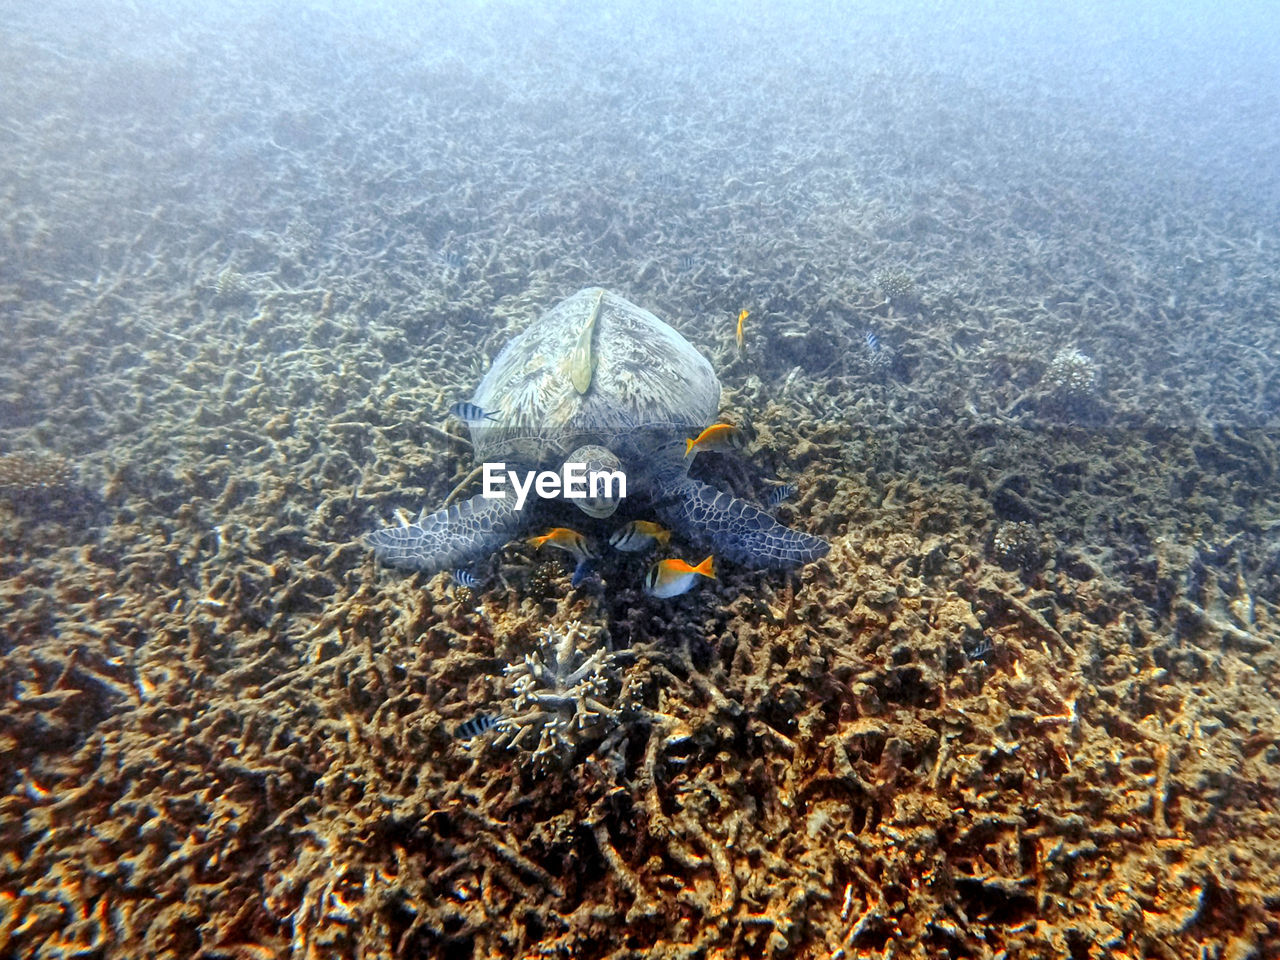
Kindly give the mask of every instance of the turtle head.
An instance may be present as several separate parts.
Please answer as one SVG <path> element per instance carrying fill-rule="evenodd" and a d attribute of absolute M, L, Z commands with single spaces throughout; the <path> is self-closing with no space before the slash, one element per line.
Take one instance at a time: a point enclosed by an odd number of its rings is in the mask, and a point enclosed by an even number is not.
<path fill-rule="evenodd" d="M 587 497 L 573 500 L 579 508 L 594 518 L 607 518 L 615 512 L 621 500 L 622 486 L 619 481 L 623 477 L 620 459 L 608 449 L 599 445 L 589 444 L 578 447 L 570 454 L 566 462 L 585 464 L 587 481 Z"/>

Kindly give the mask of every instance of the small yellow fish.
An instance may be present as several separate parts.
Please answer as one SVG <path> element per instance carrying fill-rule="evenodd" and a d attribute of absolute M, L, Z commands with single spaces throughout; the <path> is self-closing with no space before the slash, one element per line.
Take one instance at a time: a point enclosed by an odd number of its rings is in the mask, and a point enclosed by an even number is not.
<path fill-rule="evenodd" d="M 736 340 L 739 351 L 743 351 L 745 347 L 744 326 L 744 321 L 749 315 L 748 309 L 742 309 L 739 314 L 736 327 Z"/>
<path fill-rule="evenodd" d="M 731 424 L 713 424 L 702 431 L 696 439 L 686 439 L 686 457 L 708 450 L 719 451 L 734 449 L 741 449 L 745 444 L 745 436 L 739 428 Z"/>
<path fill-rule="evenodd" d="M 609 539 L 610 544 L 620 551 L 629 552 L 640 552 L 648 549 L 656 543 L 666 545 L 670 539 L 670 532 L 657 523 L 647 521 L 637 520 L 628 523 L 616 530 Z"/>
<path fill-rule="evenodd" d="M 585 537 L 581 534 L 569 528 L 557 527 L 543 535 L 530 538 L 525 542 L 536 548 L 540 548 L 545 545 L 553 546 L 571 553 L 580 561 L 594 558 L 595 554 Z"/>
<path fill-rule="evenodd" d="M 660 598 L 669 598 L 683 594 L 690 589 L 698 576 L 716 579 L 713 556 L 709 556 L 696 566 L 692 566 L 682 559 L 667 559 L 654 563 L 646 575 L 644 589 L 649 595 Z"/>

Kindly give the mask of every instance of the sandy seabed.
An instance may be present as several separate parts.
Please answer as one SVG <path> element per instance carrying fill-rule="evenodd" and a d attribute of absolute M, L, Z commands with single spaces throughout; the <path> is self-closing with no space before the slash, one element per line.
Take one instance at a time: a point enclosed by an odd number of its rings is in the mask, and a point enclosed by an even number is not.
<path fill-rule="evenodd" d="M 598 49 L 602 38 L 547 21 L 531 28 L 514 77 L 498 55 L 431 59 L 303 22 L 295 48 L 265 14 L 233 35 L 178 20 L 148 42 L 124 11 L 78 41 L 13 31 L 1 37 L 0 312 L 0 955 L 18 957 L 1280 957 L 1280 630 L 1280 384 L 1276 245 L 1245 198 L 1145 166 L 1155 134 L 998 95 L 886 57 L 840 80 L 796 60 L 659 71 Z M 603 284 L 665 318 L 714 362 L 728 416 L 753 428 L 744 456 L 700 458 L 701 475 L 752 500 L 790 481 L 783 521 L 832 540 L 831 554 L 791 576 L 735 569 L 670 603 L 640 593 L 643 562 L 614 554 L 584 587 L 570 588 L 570 567 L 514 545 L 490 562 L 478 589 L 377 568 L 359 536 L 445 499 L 473 468 L 465 428 L 446 417 L 505 342 L 563 297 L 588 284 Z M 609 720 L 555 741 L 558 757 L 454 735 L 462 723 L 515 702 L 508 666 L 542 658 L 574 620 L 577 658 L 601 650 L 594 690 Z M 548 68 L 587 46 L 600 53 L 574 85 Z M 741 353 L 732 332 L 740 308 L 751 310 Z"/>

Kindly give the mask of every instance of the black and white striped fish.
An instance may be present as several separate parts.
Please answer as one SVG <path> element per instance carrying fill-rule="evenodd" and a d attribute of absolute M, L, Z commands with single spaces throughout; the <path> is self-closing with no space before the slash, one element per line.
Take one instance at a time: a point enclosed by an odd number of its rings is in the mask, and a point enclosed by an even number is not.
<path fill-rule="evenodd" d="M 785 501 L 795 495 L 797 489 L 792 485 L 786 484 L 774 488 L 766 499 L 766 508 L 770 511 L 774 511 Z"/>
<path fill-rule="evenodd" d="M 480 713 L 456 727 L 453 734 L 455 739 L 464 740 L 470 740 L 483 734 L 495 727 L 498 722 L 499 718 L 492 714 L 486 713 Z"/>
<path fill-rule="evenodd" d="M 882 345 L 878 337 L 874 331 L 868 328 L 863 332 L 865 363 L 872 368 L 881 368 L 887 366 L 891 361 L 891 351 Z"/>
<path fill-rule="evenodd" d="M 628 523 L 614 531 L 609 540 L 610 544 L 619 550 L 626 552 L 638 552 L 647 550 L 656 544 L 665 546 L 670 540 L 670 532 L 658 524 L 650 521 L 635 520 Z"/>
<path fill-rule="evenodd" d="M 965 649 L 965 653 L 968 659 L 972 662 L 982 661 L 986 662 L 988 657 L 991 655 L 993 648 L 990 640 L 984 636 L 980 639 L 971 647 L 966 645 Z"/>
<path fill-rule="evenodd" d="M 493 421 L 498 420 L 498 414 L 486 411 L 481 407 L 471 402 L 460 401 L 452 405 L 449 409 L 449 414 L 469 423 L 487 419 Z"/>
<path fill-rule="evenodd" d="M 464 568 L 460 568 L 453 571 L 453 581 L 459 586 L 468 588 L 474 590 L 479 587 L 480 581 L 469 571 Z"/>

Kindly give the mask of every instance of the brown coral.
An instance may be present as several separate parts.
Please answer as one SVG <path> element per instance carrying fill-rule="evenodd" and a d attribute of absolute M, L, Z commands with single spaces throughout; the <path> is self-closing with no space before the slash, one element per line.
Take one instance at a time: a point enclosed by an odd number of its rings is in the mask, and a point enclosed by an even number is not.
<path fill-rule="evenodd" d="M 1026 110 L 1015 81 L 978 78 L 939 97 L 938 73 L 870 54 L 866 71 L 777 29 L 760 31 L 770 49 L 648 75 L 622 56 L 589 18 L 542 17 L 526 37 L 564 70 L 478 35 L 487 21 L 437 5 L 429 25 L 458 55 L 433 62 L 429 45 L 363 21 L 359 34 L 396 64 L 370 96 L 366 70 L 332 70 L 332 57 L 278 56 L 279 30 L 220 31 L 194 17 L 166 40 L 127 15 L 85 32 L 80 18 L 0 33 L 8 141 L 0 299 L 6 321 L 0 411 L 4 450 L 75 450 L 75 473 L 105 478 L 101 508 L 77 524 L 35 509 L 0 513 L 0 955 L 8 957 L 885 957 L 1237 957 L 1275 954 L 1280 733 L 1275 713 L 1280 593 L 1278 387 L 1272 246 L 1258 241 L 1256 196 L 1164 187 L 1123 171 L 1131 140 L 1106 171 L 1078 117 Z M 466 438 L 434 425 L 476 384 L 488 357 L 566 290 L 596 282 L 634 291 L 719 362 L 728 402 L 759 428 L 749 459 L 696 462 L 745 495 L 794 477 L 788 520 L 837 542 L 830 557 L 790 576 L 734 571 L 669 604 L 644 598 L 628 557 L 602 560 L 598 589 L 560 592 L 568 571 L 499 556 L 482 591 L 449 597 L 441 579 L 378 572 L 357 541 L 387 513 L 441 502 L 472 470 Z M 592 730 L 556 770 L 535 770 L 528 753 L 454 735 L 464 722 L 513 698 L 504 669 L 537 649 L 543 629 L 576 619 L 609 632 L 608 729 Z M 1104 378 L 1059 392 L 1046 344 L 1078 343 L 1105 364 L 1107 430 L 1079 430 Z M 985 532 L 1031 523 L 1048 549 L 1032 575 L 1002 568 Z M 866 329 L 893 349 L 892 377 L 868 375 Z M 915 279 L 911 304 L 875 286 L 883 270 Z M 750 307 L 747 351 L 733 349 L 732 317 Z M 298 50 L 334 47 L 297 23 Z M 23 480 L 32 501 L 73 500 Z"/>

